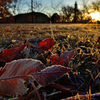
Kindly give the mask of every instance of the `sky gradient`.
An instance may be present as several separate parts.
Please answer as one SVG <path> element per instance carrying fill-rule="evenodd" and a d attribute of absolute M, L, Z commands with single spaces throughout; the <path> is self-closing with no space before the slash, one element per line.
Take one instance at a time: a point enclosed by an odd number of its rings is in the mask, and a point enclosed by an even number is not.
<path fill-rule="evenodd" d="M 35 1 L 40 2 L 42 5 L 43 6 L 39 8 L 34 11 L 41 12 L 42 12 L 46 14 L 60 13 L 61 7 L 64 6 L 68 6 L 66 5 L 73 6 L 74 8 L 75 1 L 77 1 L 78 7 L 80 10 L 82 7 L 83 1 L 87 4 L 88 4 L 93 1 L 97 1 L 95 0 L 32 0 Z M 20 8 L 19 13 L 30 12 L 31 10 L 31 0 L 21 0 L 23 1 L 19 4 Z M 17 13 L 18 13 L 17 9 L 16 12 Z"/>

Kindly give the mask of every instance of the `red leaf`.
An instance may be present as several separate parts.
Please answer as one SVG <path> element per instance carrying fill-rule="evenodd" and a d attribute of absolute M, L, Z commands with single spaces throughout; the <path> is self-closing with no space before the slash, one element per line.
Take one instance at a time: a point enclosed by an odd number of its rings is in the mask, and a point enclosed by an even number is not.
<path fill-rule="evenodd" d="M 39 48 L 39 50 L 46 50 L 46 51 L 56 44 L 56 43 L 52 38 L 48 38 L 42 41 L 38 44 Z"/>
<path fill-rule="evenodd" d="M 14 78 L 13 79 L 9 79 L 3 80 L 0 81 L 0 91 L 7 94 L 13 95 L 14 94 L 19 95 L 20 94 L 24 94 L 27 90 L 27 89 L 24 85 L 24 81 L 20 79 Z"/>
<path fill-rule="evenodd" d="M 58 54 L 56 54 L 52 55 L 50 59 L 51 59 L 51 63 L 54 64 L 67 65 L 68 64 L 75 53 L 75 50 L 71 50 L 73 51 L 67 51 L 66 53 L 66 51 L 61 54 L 59 58 Z"/>
<path fill-rule="evenodd" d="M 28 75 L 29 75 L 35 72 L 40 71 L 42 71 L 40 70 L 45 68 L 46 67 L 42 64 L 44 63 L 39 62 L 41 61 L 30 59 L 18 59 L 20 60 L 15 60 L 9 63 L 5 63 L 7 64 L 4 66 L 5 67 L 0 70 L 5 70 L 3 74 L 2 74 L 0 78 L 4 78 L 13 76 Z"/>
<path fill-rule="evenodd" d="M 68 72 L 71 71 L 71 68 L 65 68 L 64 66 L 58 65 L 55 65 L 48 67 L 40 72 L 39 73 L 35 73 L 31 75 L 34 77 L 37 82 L 43 86 L 50 84 L 54 81 L 55 81 L 63 76 Z"/>
<path fill-rule="evenodd" d="M 52 64 L 57 64 L 58 66 L 59 62 L 59 55 L 57 54 L 55 54 L 51 56 L 50 59 Z"/>
<path fill-rule="evenodd" d="M 1 53 L 0 54 L 0 61 L 2 61 L 6 63 L 7 62 L 9 62 L 15 59 L 18 54 L 26 45 L 27 44 L 24 44 L 19 47 L 10 49 L 3 49 L 5 50 Z"/>
<path fill-rule="evenodd" d="M 3 93 L 4 92 L 8 94 L 12 94 L 10 95 L 15 94 L 21 94 L 26 92 L 23 90 L 27 90 L 26 89 L 24 85 L 23 79 L 26 81 L 28 81 L 31 74 L 38 71 L 42 71 L 40 70 L 45 68 L 45 66 L 41 62 L 37 60 L 27 59 L 21 59 L 19 60 L 15 60 L 11 62 L 6 64 L 5 67 L 0 70 L 2 73 L 0 77 L 0 89 Z"/>
<path fill-rule="evenodd" d="M 10 29 L 7 29 L 7 32 L 10 32 Z"/>
<path fill-rule="evenodd" d="M 33 79 L 31 78 L 33 80 L 35 79 L 37 82 L 43 86 L 50 84 L 54 81 L 55 81 L 64 75 L 69 71 L 72 69 L 70 68 L 65 68 L 65 67 L 60 65 L 56 65 L 48 67 L 45 69 L 44 69 L 45 67 L 40 61 L 31 59 L 18 59 L 20 60 L 15 60 L 11 62 L 6 64 L 4 68 L 1 69 L 1 71 L 4 70 L 2 73 L 1 77 L 0 75 L 0 90 L 3 92 L 8 93 L 12 95 L 13 94 L 17 94 L 26 93 L 22 91 L 27 89 L 23 86 L 25 84 L 23 82 L 19 82 L 23 80 L 28 81 L 30 76 L 34 78 Z M 6 92 L 6 89 L 8 85 L 9 89 L 8 88 Z M 22 85 L 23 87 L 21 88 Z M 42 70 L 43 68 L 44 70 Z M 40 71 L 42 72 L 39 72 Z"/>
<path fill-rule="evenodd" d="M 6 70 L 7 69 L 3 69 L 1 66 L 0 71 L 0 77 Z"/>

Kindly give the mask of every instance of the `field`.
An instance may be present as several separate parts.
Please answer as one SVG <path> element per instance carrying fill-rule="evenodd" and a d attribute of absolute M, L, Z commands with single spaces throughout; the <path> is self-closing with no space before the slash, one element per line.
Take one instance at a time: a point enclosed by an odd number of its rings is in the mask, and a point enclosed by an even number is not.
<path fill-rule="evenodd" d="M 98 24 L 0 24 L 0 68 L 1 66 L 0 73 L 0 97 L 4 100 L 9 99 L 14 100 L 12 99 L 21 100 L 77 100 L 75 99 L 82 100 L 100 100 L 100 25 Z"/>

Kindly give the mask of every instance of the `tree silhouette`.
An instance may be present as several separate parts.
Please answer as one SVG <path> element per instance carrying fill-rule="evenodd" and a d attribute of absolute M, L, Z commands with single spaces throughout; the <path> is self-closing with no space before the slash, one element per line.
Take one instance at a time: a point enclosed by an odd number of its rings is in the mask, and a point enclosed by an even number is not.
<path fill-rule="evenodd" d="M 84 1 L 86 0 L 83 0 L 83 9 L 81 9 L 82 16 L 82 20 L 83 22 L 87 22 L 91 21 L 91 18 L 90 13 L 94 13 L 96 11 L 100 12 L 100 1 L 97 0 L 90 3 L 86 2 Z"/>
<path fill-rule="evenodd" d="M 94 1 L 96 2 L 92 2 L 90 6 L 90 7 L 94 13 L 95 10 L 96 11 L 100 12 L 100 1 Z"/>
<path fill-rule="evenodd" d="M 63 15 L 64 14 L 66 17 L 67 22 L 70 22 L 70 19 L 72 15 L 74 12 L 74 8 L 70 6 L 65 7 L 64 5 L 62 8 Z"/>

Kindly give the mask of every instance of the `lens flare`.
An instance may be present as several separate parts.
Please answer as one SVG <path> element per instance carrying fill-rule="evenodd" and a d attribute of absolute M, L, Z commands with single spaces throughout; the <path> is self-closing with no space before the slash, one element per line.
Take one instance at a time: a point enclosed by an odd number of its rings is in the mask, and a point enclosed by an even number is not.
<path fill-rule="evenodd" d="M 95 13 L 91 13 L 90 16 L 91 16 L 93 20 L 100 21 L 100 13 L 98 12 L 93 12 Z"/>

